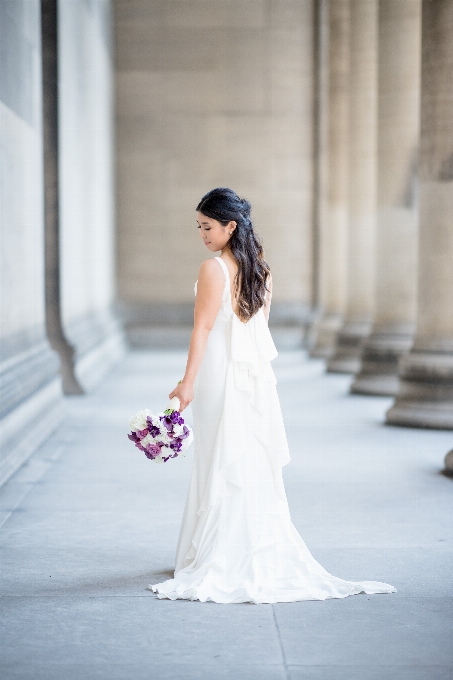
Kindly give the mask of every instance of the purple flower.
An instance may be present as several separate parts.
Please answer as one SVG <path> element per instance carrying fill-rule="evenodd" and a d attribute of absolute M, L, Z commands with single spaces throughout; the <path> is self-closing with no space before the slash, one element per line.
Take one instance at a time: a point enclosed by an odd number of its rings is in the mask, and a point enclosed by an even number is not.
<path fill-rule="evenodd" d="M 184 421 L 179 411 L 167 411 L 158 416 L 151 414 L 146 417 L 146 427 L 142 430 L 133 430 L 127 436 L 140 451 L 144 452 L 147 458 L 153 460 L 159 457 L 159 461 L 167 462 L 170 458 L 175 458 L 182 452 L 185 447 L 184 440 L 191 436 L 191 432 L 190 428 L 186 427 Z M 133 421 L 141 424 L 144 413 L 137 417 Z M 178 429 L 178 434 L 174 431 Z M 165 438 L 165 442 L 160 440 Z"/>
<path fill-rule="evenodd" d="M 160 434 L 160 430 L 157 426 L 153 425 L 149 428 L 149 433 L 151 436 L 151 437 L 155 438 Z"/>
<path fill-rule="evenodd" d="M 154 438 L 158 435 L 160 434 L 160 430 L 158 426 L 154 425 L 150 417 L 148 415 L 147 419 L 148 429 L 149 434 Z"/>
<path fill-rule="evenodd" d="M 184 424 L 183 430 L 183 434 L 178 435 L 179 440 L 183 440 L 189 437 L 190 432 L 188 428 Z"/>
<path fill-rule="evenodd" d="M 170 447 L 176 454 L 180 452 L 182 447 L 182 442 L 180 438 L 175 438 L 169 445 Z"/>
<path fill-rule="evenodd" d="M 162 421 L 168 432 L 171 432 L 173 427 L 173 423 L 171 419 L 171 416 L 167 415 L 163 415 L 165 416 L 161 416 L 160 419 Z"/>
<path fill-rule="evenodd" d="M 163 423 L 168 431 L 171 432 L 173 428 L 173 425 L 178 424 L 182 425 L 185 422 L 178 411 L 174 411 L 165 415 L 160 418 Z"/>
<path fill-rule="evenodd" d="M 153 459 L 159 455 L 161 451 L 160 447 L 156 444 L 148 444 L 144 450 L 145 454 L 148 459 Z"/>

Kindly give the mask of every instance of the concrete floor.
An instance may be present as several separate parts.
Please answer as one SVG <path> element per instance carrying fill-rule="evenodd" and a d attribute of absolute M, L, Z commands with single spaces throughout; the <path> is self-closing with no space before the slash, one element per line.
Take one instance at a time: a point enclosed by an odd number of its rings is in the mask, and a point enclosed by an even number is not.
<path fill-rule="evenodd" d="M 140 408 L 160 409 L 166 405 L 166 395 L 182 374 L 185 355 L 181 352 L 133 353 L 91 396 L 69 399 L 66 423 L 2 489 L 2 626 L 0 674 L 3 680 L 189 680 L 227 678 L 247 680 L 450 680 L 453 676 L 453 481 L 440 474 L 445 453 L 453 447 L 453 433 L 386 427 L 381 423 L 390 399 L 347 395 L 350 377 L 325 374 L 321 361 L 307 361 L 302 352 L 285 352 L 274 362 L 293 461 L 284 471 L 293 521 L 317 559 L 333 574 L 352 580 L 383 580 L 398 587 L 397 595 L 354 596 L 344 600 L 255 606 L 157 600 L 145 587 L 170 575 L 193 453 L 160 467 L 150 462 L 126 439 L 128 417 Z"/>

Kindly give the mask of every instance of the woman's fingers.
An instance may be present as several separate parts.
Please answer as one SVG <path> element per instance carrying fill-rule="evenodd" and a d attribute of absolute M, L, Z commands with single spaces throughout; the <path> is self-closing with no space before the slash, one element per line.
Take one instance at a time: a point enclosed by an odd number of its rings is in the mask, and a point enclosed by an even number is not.
<path fill-rule="evenodd" d="M 190 401 L 184 400 L 181 401 L 180 412 L 181 412 L 189 405 Z"/>
<path fill-rule="evenodd" d="M 180 413 L 190 404 L 194 397 L 193 390 L 179 384 L 169 395 L 169 400 L 176 396 L 179 400 L 180 404 Z"/>

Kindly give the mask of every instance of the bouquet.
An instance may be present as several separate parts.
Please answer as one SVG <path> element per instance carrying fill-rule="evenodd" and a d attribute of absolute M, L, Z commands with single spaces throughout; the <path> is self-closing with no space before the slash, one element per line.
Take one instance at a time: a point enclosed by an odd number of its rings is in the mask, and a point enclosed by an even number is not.
<path fill-rule="evenodd" d="M 187 426 L 179 411 L 180 403 L 178 397 L 173 397 L 167 409 L 163 412 L 154 414 L 148 409 L 141 410 L 131 418 L 129 422 L 131 433 L 127 435 L 137 448 L 144 452 L 147 458 L 153 460 L 157 463 L 163 463 L 179 455 L 190 446 L 193 440 L 193 430 Z"/>

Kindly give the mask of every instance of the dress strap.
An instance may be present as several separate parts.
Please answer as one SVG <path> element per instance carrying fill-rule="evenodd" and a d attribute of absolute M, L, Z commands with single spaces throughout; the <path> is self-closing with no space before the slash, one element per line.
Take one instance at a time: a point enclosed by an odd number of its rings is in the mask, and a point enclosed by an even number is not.
<path fill-rule="evenodd" d="M 228 269 L 225 263 L 221 258 L 216 256 L 215 258 L 219 263 L 223 270 L 225 277 L 225 284 L 223 298 L 223 304 L 226 305 L 226 309 L 230 312 L 232 312 L 232 309 L 230 293 L 230 277 Z"/>
<path fill-rule="evenodd" d="M 220 257 L 216 256 L 215 259 L 218 261 L 222 268 L 225 276 L 226 281 L 228 284 L 229 287 L 230 283 L 230 278 L 228 269 L 225 263 Z"/>

